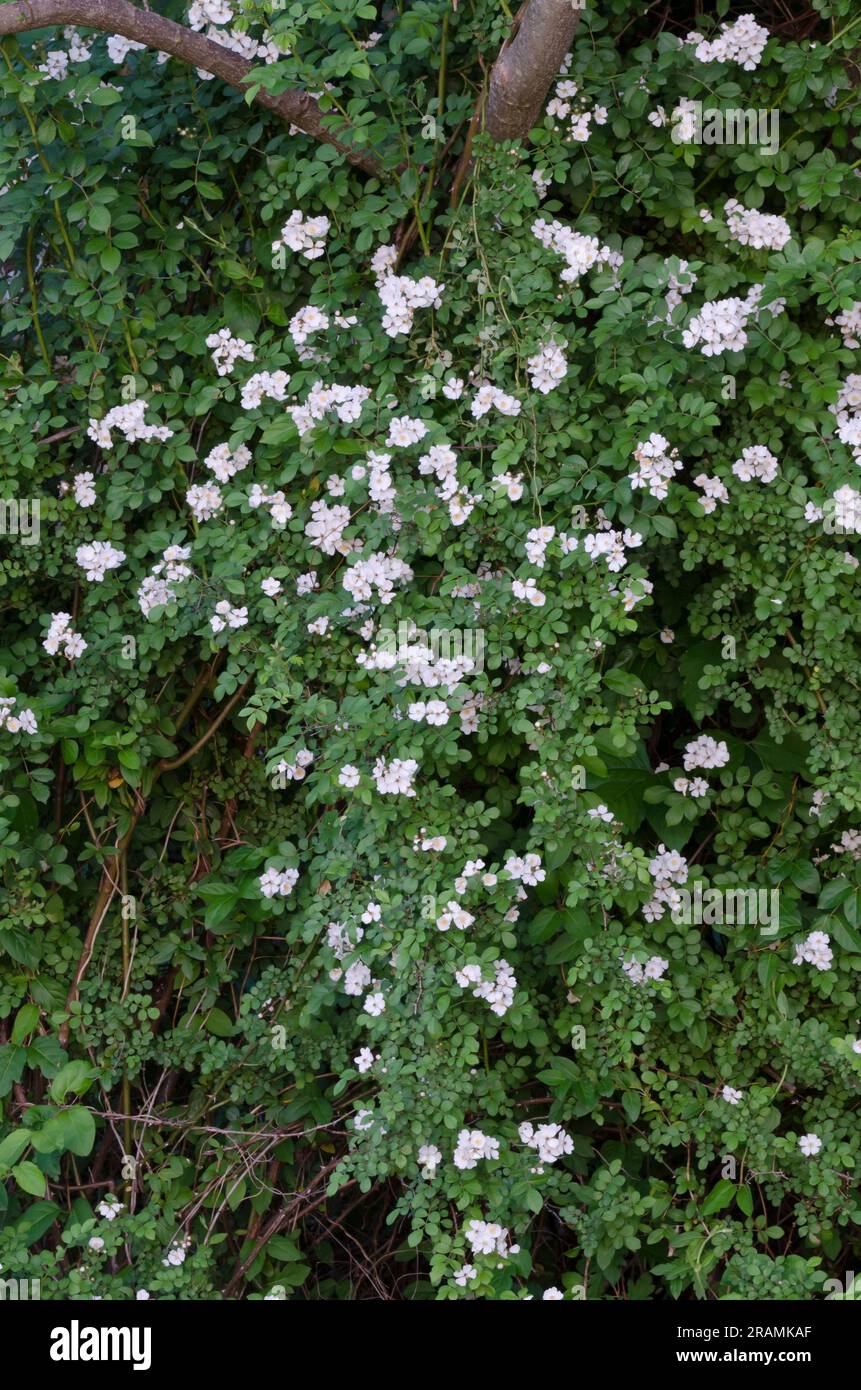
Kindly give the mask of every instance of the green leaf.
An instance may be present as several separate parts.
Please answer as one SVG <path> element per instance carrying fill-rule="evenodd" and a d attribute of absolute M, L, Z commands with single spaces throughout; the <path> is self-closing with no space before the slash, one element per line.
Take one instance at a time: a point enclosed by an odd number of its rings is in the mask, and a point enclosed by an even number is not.
<path fill-rule="evenodd" d="M 218 1008 L 212 1008 L 206 1017 L 204 1025 L 206 1031 L 218 1037 L 224 1038 L 232 1036 L 235 1030 L 235 1026 L 233 1022 L 224 1011 Z"/>
<path fill-rule="evenodd" d="M 27 1065 L 35 1067 L 46 1077 L 53 1077 L 64 1063 L 66 1054 L 57 1037 L 53 1035 L 46 1035 L 35 1038 L 28 1046 L 26 1052 Z"/>
<path fill-rule="evenodd" d="M 11 1043 L 0 1046 L 0 1098 L 9 1094 L 14 1084 L 19 1081 L 23 1073 L 26 1062 L 26 1053 L 23 1047 Z"/>
<path fill-rule="evenodd" d="M 94 1075 L 92 1069 L 79 1058 L 68 1062 L 60 1069 L 53 1081 L 50 1090 L 51 1100 L 60 1105 L 69 1093 L 80 1095 L 84 1094 L 91 1084 Z"/>
<path fill-rule="evenodd" d="M 622 1096 L 622 1105 L 628 1120 L 632 1123 L 636 1122 L 641 1112 L 642 1101 L 642 1097 L 640 1093 L 636 1091 L 625 1091 Z"/>
<path fill-rule="evenodd" d="M 0 1167 L 8 1167 L 18 1162 L 21 1156 L 30 1144 L 30 1132 L 25 1129 L 17 1129 L 5 1137 L 0 1143 Z"/>
<path fill-rule="evenodd" d="M 91 1151 L 95 1142 L 96 1126 L 94 1117 L 90 1111 L 80 1106 L 74 1106 L 61 1112 L 58 1117 L 63 1131 L 64 1148 L 81 1157 L 86 1157 Z"/>
<path fill-rule="evenodd" d="M 47 1201 L 40 1201 L 33 1204 L 26 1210 L 18 1221 L 15 1229 L 16 1239 L 26 1247 L 31 1246 L 40 1239 L 56 1219 L 60 1211 L 59 1207 L 56 1203 Z"/>
<path fill-rule="evenodd" d="M 790 870 L 790 877 L 792 881 L 803 893 L 818 893 L 820 888 L 820 877 L 816 867 L 809 863 L 795 863 Z"/>
<path fill-rule="evenodd" d="M 604 684 L 611 690 L 624 696 L 632 696 L 643 689 L 643 683 L 638 677 L 620 668 L 612 668 L 604 673 Z"/>
<path fill-rule="evenodd" d="M 827 910 L 843 902 L 851 891 L 851 886 L 846 878 L 841 876 L 826 883 L 821 892 L 817 905 L 822 910 Z"/>
<path fill-rule="evenodd" d="M 735 1185 L 727 1179 L 720 1179 L 712 1189 L 700 1208 L 701 1215 L 705 1217 L 713 1214 L 728 1206 L 733 1199 L 736 1191 Z"/>
<path fill-rule="evenodd" d="M 224 300 L 223 308 L 225 321 L 234 333 L 246 340 L 252 340 L 257 333 L 260 325 L 260 313 L 253 299 L 235 289 L 228 292 Z"/>
<path fill-rule="evenodd" d="M 47 1189 L 47 1184 L 45 1176 L 31 1161 L 24 1161 L 13 1168 L 11 1174 L 22 1190 L 33 1196 L 43 1197 Z"/>
<path fill-rule="evenodd" d="M 100 232 L 104 232 L 108 231 L 111 225 L 111 217 L 109 209 L 103 205 L 99 204 L 95 204 L 90 209 L 88 216 L 89 225 L 96 231 Z"/>
<path fill-rule="evenodd" d="M 19 1011 L 16 1017 L 11 1036 L 12 1042 L 18 1044 L 24 1043 L 33 1032 L 38 1024 L 40 1013 L 39 1008 L 33 1004 L 26 1004 Z"/>

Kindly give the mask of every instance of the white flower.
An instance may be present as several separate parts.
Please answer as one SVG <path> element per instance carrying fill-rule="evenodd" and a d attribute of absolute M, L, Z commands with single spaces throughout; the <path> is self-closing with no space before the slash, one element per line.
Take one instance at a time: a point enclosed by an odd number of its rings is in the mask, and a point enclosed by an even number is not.
<path fill-rule="evenodd" d="M 384 309 L 382 320 L 383 330 L 392 338 L 408 334 L 412 326 L 415 311 L 420 308 L 432 307 L 437 308 L 441 307 L 444 285 L 440 285 L 431 276 L 425 276 L 418 280 L 391 273 L 391 266 L 381 266 L 382 273 L 377 275 L 377 291 Z"/>
<path fill-rule="evenodd" d="M 94 504 L 96 500 L 96 493 L 94 485 L 94 476 L 92 472 L 88 471 L 76 475 L 73 481 L 74 500 L 79 505 L 85 508 Z"/>
<path fill-rule="evenodd" d="M 512 592 L 515 598 L 529 602 L 532 606 L 541 607 L 546 603 L 546 595 L 536 585 L 536 581 L 531 576 L 524 582 L 516 579 L 512 581 Z"/>
<path fill-rule="evenodd" d="M 793 964 L 811 963 L 817 970 L 826 971 L 832 966 L 833 958 L 829 935 L 821 931 L 812 931 L 804 941 L 796 944 Z"/>
<path fill-rule="evenodd" d="M 205 29 L 209 24 L 216 25 L 229 25 L 233 19 L 234 12 L 227 0 L 193 0 L 188 13 L 188 21 L 189 27 L 195 30 Z"/>
<path fill-rule="evenodd" d="M 183 582 L 192 576 L 193 571 L 185 562 L 190 556 L 190 547 L 170 546 L 164 551 L 160 560 L 143 580 L 137 594 L 139 606 L 144 615 L 148 616 L 153 609 L 166 604 L 176 597 L 176 592 L 172 585 Z"/>
<path fill-rule="evenodd" d="M 69 61 L 69 54 L 64 50 L 49 50 L 46 57 L 46 62 L 38 66 L 38 71 L 44 74 L 48 80 L 61 80 L 67 76 Z"/>
<path fill-rule="evenodd" d="M 218 482 L 226 483 L 237 473 L 246 468 L 251 461 L 252 457 L 250 450 L 244 445 L 240 445 L 232 452 L 227 444 L 221 444 L 212 449 L 204 461 L 204 465 L 213 473 Z"/>
<path fill-rule="evenodd" d="M 464 1129 L 459 1132 L 457 1145 L 453 1154 L 453 1162 L 459 1170 L 469 1170 L 475 1168 L 481 1159 L 499 1159 L 499 1141 L 485 1135 L 479 1130 L 468 1130 Z"/>
<path fill-rule="evenodd" d="M 386 443 L 387 447 L 407 447 L 420 441 L 428 432 L 427 426 L 420 420 L 405 416 L 393 418 L 390 422 Z"/>
<path fill-rule="evenodd" d="M 508 1253 L 508 1229 L 497 1224 L 474 1219 L 469 1222 L 466 1228 L 465 1235 L 475 1254 L 498 1254 L 504 1256 Z"/>
<path fill-rule="evenodd" d="M 731 758 L 725 741 L 718 742 L 710 736 L 703 734 L 686 745 L 684 755 L 684 768 L 686 772 L 698 768 L 714 769 L 724 766 Z"/>
<path fill-rule="evenodd" d="M 242 338 L 232 336 L 229 329 L 225 327 L 207 336 L 205 345 L 211 349 L 213 363 L 219 376 L 229 375 L 237 360 L 254 361 L 254 348 Z"/>
<path fill-rule="evenodd" d="M 383 758 L 377 758 L 372 773 L 378 792 L 382 794 L 401 795 L 412 797 L 416 795 L 412 782 L 418 769 L 418 763 L 413 759 L 393 759 L 387 763 Z"/>
<path fill-rule="evenodd" d="M 798 1142 L 801 1152 L 806 1156 L 813 1156 L 819 1153 L 822 1147 L 822 1142 L 819 1136 L 814 1133 L 809 1133 L 800 1137 Z"/>
<path fill-rule="evenodd" d="M 366 1013 L 373 1017 L 377 1017 L 384 1013 L 386 1006 L 383 994 L 379 992 L 375 992 L 367 995 L 364 1001 L 363 1008 Z"/>
<path fill-rule="evenodd" d="M 221 510 L 223 503 L 222 495 L 219 487 L 213 483 L 208 482 L 200 484 L 192 485 L 186 493 L 186 500 L 195 518 L 199 522 L 209 520 Z"/>
<path fill-rule="evenodd" d="M 567 373 L 567 361 L 561 349 L 554 341 L 542 346 L 536 354 L 526 361 L 533 388 L 544 394 L 548 394 L 563 380 Z"/>
<path fill-rule="evenodd" d="M 286 896 L 290 894 L 298 881 L 299 873 L 297 869 L 289 868 L 280 872 L 271 867 L 259 877 L 260 890 L 263 896 L 270 899 L 276 896 Z"/>
<path fill-rule="evenodd" d="M 642 985 L 648 980 L 659 981 L 669 967 L 669 961 L 656 955 L 651 957 L 643 964 L 633 958 L 627 961 L 622 958 L 622 969 L 632 983 Z"/>
<path fill-rule="evenodd" d="M 778 461 L 765 446 L 753 446 L 743 449 L 741 458 L 735 461 L 732 468 L 733 473 L 743 481 L 748 482 L 755 478 L 765 483 L 771 483 L 778 474 Z"/>
<path fill-rule="evenodd" d="M 42 644 L 44 649 L 51 655 L 56 655 L 62 645 L 63 655 L 70 661 L 75 659 L 81 655 L 88 645 L 82 636 L 74 631 L 71 625 L 71 615 L 61 612 L 52 615 L 50 628 Z"/>
<path fill-rule="evenodd" d="M 724 204 L 724 210 L 731 235 L 739 244 L 757 249 L 781 250 L 791 238 L 791 232 L 788 224 L 784 218 L 778 215 L 763 214 L 758 209 L 745 209 L 737 200 L 731 199 Z"/>
<path fill-rule="evenodd" d="M 546 247 L 564 258 L 567 266 L 561 275 L 562 282 L 569 283 L 574 282 L 589 269 L 609 262 L 613 254 L 609 247 L 601 247 L 597 239 L 574 231 L 556 220 L 550 223 L 538 218 L 532 226 L 533 235 Z"/>
<path fill-rule="evenodd" d="M 267 371 L 253 374 L 243 385 L 240 402 L 243 409 L 248 410 L 258 408 L 266 397 L 283 402 L 286 398 L 286 390 L 291 377 L 281 369 L 271 373 Z"/>
<path fill-rule="evenodd" d="M 704 496 L 699 500 L 704 512 L 710 514 L 715 511 L 718 502 L 725 504 L 729 502 L 729 494 L 725 485 L 719 477 L 700 473 L 693 480 L 695 486 L 703 490 Z"/>
<path fill-rule="evenodd" d="M 210 619 L 210 625 L 212 632 L 216 634 L 227 629 L 236 630 L 248 624 L 248 607 L 233 607 L 225 599 L 216 604 L 214 613 Z"/>
<path fill-rule="evenodd" d="M 352 788 L 358 785 L 360 780 L 360 774 L 357 768 L 349 764 L 341 768 L 338 779 L 340 785 L 348 788 Z"/>
<path fill-rule="evenodd" d="M 826 323 L 830 326 L 837 326 L 840 330 L 845 348 L 855 349 L 861 346 L 861 301 L 856 301 L 848 308 L 844 309 L 832 319 L 826 319 Z"/>
<path fill-rule="evenodd" d="M 490 1007 L 492 1012 L 499 1017 L 503 1016 L 512 1005 L 517 985 L 517 980 L 509 964 L 503 959 L 497 959 L 490 968 L 493 973 L 491 978 L 483 978 L 483 968 L 477 964 L 467 964 L 455 971 L 456 982 L 462 988 L 471 990 L 473 997 L 484 1000 Z"/>
<path fill-rule="evenodd" d="M 362 961 L 355 961 L 346 971 L 343 977 L 344 981 L 343 987 L 346 994 L 353 997 L 360 996 L 370 983 L 372 978 L 370 968 Z"/>
<path fill-rule="evenodd" d="M 87 580 L 91 582 L 101 582 L 107 572 L 120 566 L 126 559 L 125 552 L 115 548 L 110 542 L 95 541 L 78 547 L 76 553 L 77 565 L 84 570 Z"/>
<path fill-rule="evenodd" d="M 533 887 L 546 878 L 545 870 L 541 867 L 540 855 L 529 853 L 522 858 L 512 856 L 506 861 L 504 868 L 512 878 Z"/>
<path fill-rule="evenodd" d="M 16 701 L 13 697 L 0 697 L 0 728 L 12 733 L 24 732 L 32 735 L 38 731 L 37 721 L 35 716 L 30 708 L 23 708 L 14 713 Z"/>
<path fill-rule="evenodd" d="M 118 64 L 122 63 L 128 52 L 136 50 L 142 50 L 147 46 L 120 35 L 111 35 L 107 41 L 107 48 L 108 54 L 112 61 Z"/>
<path fill-rule="evenodd" d="M 633 453 L 634 458 L 639 466 L 629 477 L 632 489 L 645 488 L 651 496 L 661 500 L 666 499 L 670 482 L 676 472 L 681 470 L 683 465 L 678 456 L 678 450 L 670 445 L 668 440 L 658 433 L 652 433 L 647 440 L 638 443 Z"/>
<path fill-rule="evenodd" d="M 522 408 L 521 403 L 514 397 L 489 383 L 485 383 L 478 388 L 470 407 L 471 413 L 475 419 L 481 418 L 494 407 L 501 414 L 511 417 L 519 416 Z"/>
<path fill-rule="evenodd" d="M 96 1212 L 108 1221 L 114 1220 L 124 1209 L 124 1205 L 114 1198 L 112 1196 L 109 1200 L 105 1199 L 96 1206 Z"/>
<path fill-rule="evenodd" d="M 271 245 L 274 253 L 281 245 L 310 261 L 322 256 L 325 251 L 325 238 L 329 231 L 330 221 L 326 216 L 304 219 L 301 211 L 294 209 L 281 230 L 280 237 Z"/>
<path fill-rule="evenodd" d="M 754 70 L 759 64 L 769 36 L 769 30 L 756 23 L 753 14 L 743 14 L 733 23 L 724 23 L 717 38 L 709 42 L 696 32 L 690 33 L 684 42 L 694 46 L 694 55 L 700 62 L 735 62 L 748 72 Z"/>
<path fill-rule="evenodd" d="M 726 351 L 739 351 L 747 345 L 746 327 L 749 318 L 759 316 L 763 284 L 755 284 L 750 289 L 745 299 L 731 297 L 723 300 L 706 302 L 697 315 L 693 317 L 682 335 L 684 345 L 689 348 L 699 346 L 703 355 L 714 356 Z M 782 300 L 774 300 L 767 306 L 769 313 L 775 315 L 782 312 L 785 306 Z"/>
<path fill-rule="evenodd" d="M 539 199 L 543 199 L 546 195 L 550 187 L 551 183 L 550 177 L 545 174 L 543 170 L 535 169 L 531 176 L 537 192 Z"/>
<path fill-rule="evenodd" d="M 721 1092 L 722 1098 L 727 1104 L 736 1105 L 742 1100 L 742 1092 L 729 1085 L 724 1085 Z"/>
<path fill-rule="evenodd" d="M 327 315 L 315 306 L 308 305 L 298 311 L 289 322 L 288 330 L 297 346 L 302 346 L 312 334 L 328 329 L 330 321 Z"/>
<path fill-rule="evenodd" d="M 423 1145 L 419 1150 L 417 1155 L 419 1166 L 424 1170 L 428 1170 L 428 1176 L 432 1176 L 436 1167 L 441 1163 L 443 1155 L 441 1151 L 434 1145 Z"/>
<path fill-rule="evenodd" d="M 555 1123 L 541 1124 L 534 1128 L 527 1122 L 519 1126 L 519 1134 L 522 1142 L 535 1149 L 542 1163 L 553 1164 L 561 1157 L 573 1152 L 573 1140 L 561 1126 Z"/>

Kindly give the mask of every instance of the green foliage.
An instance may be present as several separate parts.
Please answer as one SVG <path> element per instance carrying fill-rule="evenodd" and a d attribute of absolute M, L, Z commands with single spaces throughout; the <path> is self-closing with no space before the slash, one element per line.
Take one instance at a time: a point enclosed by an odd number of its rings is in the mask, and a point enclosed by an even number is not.
<path fill-rule="evenodd" d="M 327 123 L 380 161 L 374 178 L 218 82 L 135 49 L 114 63 L 103 36 L 57 81 L 39 71 L 59 32 L 4 40 L 0 84 L 1 496 L 39 501 L 39 536 L 0 535 L 0 693 L 14 711 L 0 733 L 0 1263 L 10 1276 L 41 1278 L 43 1298 L 540 1298 L 551 1285 L 569 1298 L 816 1298 L 860 1258 L 858 1189 L 861 729 L 856 534 L 834 534 L 820 518 L 859 468 L 834 416 L 859 352 L 832 321 L 861 301 L 855 47 L 859 30 L 850 0 L 816 3 L 817 30 L 772 37 L 757 69 L 700 61 L 652 12 L 617 1 L 582 13 L 569 73 L 587 109 L 607 108 L 580 144 L 550 114 L 514 149 L 477 134 L 466 179 L 451 189 L 482 79 L 510 29 L 505 5 L 313 0 L 236 12 L 243 31 L 270 28 L 281 55 L 254 68 L 253 90 L 318 92 Z M 677 143 L 648 113 L 687 100 L 780 113 L 779 146 Z M 397 242 L 401 274 L 445 286 L 404 335 L 385 332 L 371 257 Z M 745 296 L 762 286 L 742 347 L 707 356 L 682 338 L 705 302 Z M 674 892 L 756 890 L 780 904 L 772 920 L 676 919 Z M 408 680 L 411 631 L 444 634 L 480 660 L 448 684 Z M 558 221 L 613 253 L 574 280 L 532 230 L 537 218 Z M 724 207 L 728 200 L 787 219 L 792 238 L 778 250 L 740 245 Z M 663 498 L 631 484 L 634 450 L 659 433 L 682 462 Z M 369 388 L 357 419 L 324 412 L 302 433 L 290 412 L 322 383 Z M 188 504 L 188 489 L 215 481 L 204 462 L 218 446 L 251 452 L 208 519 Z M 95 440 L 87 425 L 139 400 L 168 438 Z M 330 220 L 321 257 L 272 251 L 292 210 Z M 138 596 L 167 549 L 184 546 L 187 570 L 148 612 Z M 568 370 L 547 394 L 535 389 L 528 360 L 554 342 Z M 588 551 L 607 528 L 641 536 L 617 571 Z M 255 354 L 219 376 L 207 338 L 226 328 Z M 453 448 L 463 518 L 420 457 Z M 288 372 L 287 393 L 242 406 L 242 387 L 256 372 Z M 757 445 L 779 461 L 773 481 L 741 481 L 732 464 Z M 88 580 L 77 551 L 100 540 L 123 554 L 101 580 Z M 88 644 L 73 661 L 43 644 L 58 612 Z M 407 565 L 387 593 L 356 582 L 370 556 Z M 462 1129 L 498 1140 L 498 1152 L 461 1167 L 452 1162 Z M 380 792 L 374 769 L 414 759 L 411 796 Z M 726 746 L 722 764 L 684 770 L 685 749 L 703 734 Z M 512 998 L 496 1013 L 476 991 L 504 964 L 513 972 Z M 566 1151 L 541 1160 L 522 1125 L 561 1125 Z M 368 492 L 368 457 L 388 453 L 393 506 Z M 485 381 L 519 401 L 519 413 L 468 408 Z M 410 448 L 386 442 L 397 416 L 423 420 L 428 433 Z M 473 1221 L 497 1223 L 505 1256 L 472 1248 Z M 310 304 L 329 324 L 298 345 L 289 325 Z M 811 932 L 827 934 L 831 959 L 795 961 Z M 699 474 L 723 481 L 728 499 L 707 510 Z M 213 629 L 217 603 L 246 611 L 244 624 Z M 308 525 L 318 515 L 348 545 L 320 545 Z M 299 875 L 289 893 L 262 894 L 269 873 Z M 432 724 L 409 707 L 444 700 L 446 721 Z M 73 480 L 87 472 L 96 500 L 80 505 Z M 545 527 L 543 564 L 526 552 Z M 14 727 L 29 708 L 38 731 Z"/>

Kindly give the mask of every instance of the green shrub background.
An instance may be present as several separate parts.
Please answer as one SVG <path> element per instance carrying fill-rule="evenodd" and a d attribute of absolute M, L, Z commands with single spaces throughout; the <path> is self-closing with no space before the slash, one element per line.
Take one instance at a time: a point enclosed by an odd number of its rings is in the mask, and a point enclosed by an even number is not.
<path fill-rule="evenodd" d="M 856 539 L 804 518 L 859 476 L 832 410 L 859 357 L 832 321 L 859 301 L 857 48 L 861 26 L 850 0 L 755 14 L 774 31 L 759 67 L 699 62 L 680 43 L 697 19 L 615 1 L 582 14 L 569 76 L 607 119 L 580 145 L 546 119 L 513 151 L 477 133 L 468 177 L 451 191 L 475 97 L 511 25 L 504 3 L 309 1 L 243 12 L 292 48 L 259 81 L 317 91 L 382 165 L 374 178 L 223 85 L 143 51 L 110 61 L 104 36 L 89 32 L 93 56 L 57 82 L 38 72 L 48 50 L 68 46 L 57 29 L 3 40 L 0 82 L 1 496 L 41 502 L 40 543 L 0 537 L 0 694 L 35 713 L 37 734 L 0 728 L 0 1261 L 5 1275 L 42 1279 L 42 1298 L 540 1298 L 549 1287 L 586 1299 L 823 1297 L 860 1259 L 858 1172 L 861 738 Z M 442 727 L 410 719 L 409 703 L 444 696 L 356 662 L 374 635 L 408 624 L 482 636 L 484 669 L 464 676 Z M 685 856 L 689 887 L 779 889 L 779 929 L 646 919 L 659 845 Z M 780 112 L 780 147 L 677 144 L 647 116 L 685 99 Z M 327 416 L 301 437 L 282 401 L 241 408 L 241 383 L 262 370 L 289 372 L 288 404 L 304 400 L 317 380 L 371 388 L 357 422 Z M 419 308 L 409 335 L 386 335 L 370 260 L 396 238 L 406 247 L 399 273 L 444 284 L 439 308 Z M 744 349 L 706 357 L 681 336 L 704 302 L 745 295 L 764 286 Z M 564 285 L 562 260 L 532 234 L 535 218 L 555 219 L 622 255 Z M 253 462 L 223 486 L 223 510 L 198 523 L 185 500 L 212 448 L 247 445 Z M 389 602 L 356 606 L 341 581 L 357 560 L 392 551 L 412 569 Z M 683 463 L 663 501 L 631 486 L 632 450 L 654 432 L 671 441 Z M 87 423 L 136 398 L 171 438 L 97 447 Z M 779 252 L 738 246 L 723 213 L 731 200 L 787 218 L 792 238 Z M 456 450 L 458 484 L 482 499 L 459 525 L 416 462 L 442 443 Z M 502 959 L 517 976 L 514 1001 L 501 1017 L 455 982 L 455 970 Z M 322 257 L 273 260 L 271 244 L 293 209 L 331 219 Z M 171 545 L 188 546 L 193 576 L 147 617 L 137 590 Z M 320 555 L 304 531 L 318 500 L 349 506 L 353 554 Z M 674 791 L 686 745 L 706 733 L 728 747 L 702 798 Z M 599 514 L 643 537 L 618 575 L 584 553 Z M 397 525 L 350 472 L 372 451 L 391 453 Z M 543 1166 L 518 1134 L 522 1122 L 562 1124 L 572 1152 Z M 550 340 L 564 347 L 568 374 L 548 395 L 533 390 L 526 361 Z M 254 346 L 254 361 L 217 376 L 206 338 L 225 327 Z M 371 774 L 376 759 L 415 759 L 414 796 L 380 795 Z M 88 648 L 73 663 L 42 646 L 53 614 L 70 613 Z M 361 961 L 386 1008 L 372 1017 L 331 973 Z M 76 550 L 109 540 L 126 558 L 100 582 L 87 583 Z M 498 1139 L 499 1154 L 463 1171 L 451 1161 L 462 1128 Z M 759 444 L 780 461 L 773 483 L 740 482 L 731 464 Z M 331 316 L 303 361 L 287 326 L 310 303 Z M 499 1224 L 515 1251 L 474 1256 L 465 1235 L 472 1219 Z M 468 411 L 482 379 L 519 399 L 519 416 Z M 282 492 L 293 514 L 282 528 L 247 500 L 250 484 Z M 385 448 L 389 419 L 405 414 L 429 426 L 420 445 Z M 831 967 L 794 964 L 795 947 L 814 930 L 829 935 Z M 536 853 L 544 873 L 519 899 L 505 862 Z M 290 895 L 265 899 L 258 880 L 267 869 L 299 871 Z M 209 619 L 219 601 L 249 610 L 246 626 L 214 634 Z M 694 476 L 722 477 L 730 499 L 706 514 Z M 543 569 L 526 559 L 527 532 L 555 527 Z M 666 960 L 661 979 L 633 984 L 620 961 Z M 475 916 L 467 932 L 435 925 L 453 899 Z M 93 472 L 96 502 L 79 507 L 69 486 L 79 472 Z M 314 755 L 300 780 L 276 776 L 303 748 Z M 336 961 L 329 924 L 343 923 L 354 948 Z M 511 581 L 535 579 L 543 606 L 515 598 Z M 498 881 L 454 886 L 469 860 Z M 698 277 L 668 313 L 669 280 Z M 452 374 L 468 383 L 458 402 L 440 390 Z M 477 704 L 477 730 L 463 733 L 459 709 Z M 430 1144 L 443 1156 L 429 1175 L 417 1154 Z M 521 474 L 520 501 L 492 480 Z M 313 569 L 319 587 L 297 596 L 295 579 Z M 738 14 L 719 3 L 703 34 Z M 423 835 L 446 837 L 442 851 L 415 849 Z M 797 1140 L 811 1132 L 823 1146 L 805 1157 Z M 553 179 L 542 202 L 533 170 Z"/>

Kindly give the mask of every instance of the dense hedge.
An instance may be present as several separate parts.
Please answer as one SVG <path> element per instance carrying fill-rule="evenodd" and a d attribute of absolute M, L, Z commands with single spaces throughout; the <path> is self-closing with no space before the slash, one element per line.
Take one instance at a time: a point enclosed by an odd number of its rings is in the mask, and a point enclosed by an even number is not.
<path fill-rule="evenodd" d="M 269 90 L 308 89 L 381 165 L 376 177 L 195 69 L 86 29 L 5 38 L 0 108 L 2 308 L 0 750 L 0 1266 L 55 1298 L 789 1298 L 833 1294 L 861 1256 L 857 1186 L 861 1084 L 861 749 L 856 486 L 861 445 L 857 46 L 861 23 L 850 0 L 704 19 L 688 14 L 613 2 L 583 12 L 568 67 L 528 141 L 498 147 L 469 118 L 511 22 L 506 4 L 324 0 L 273 6 L 168 0 L 162 12 L 193 26 L 231 28 Z M 740 109 L 779 119 L 779 139 L 715 143 L 710 136 Z M 754 889 L 760 913 L 725 921 L 733 893 Z"/>

